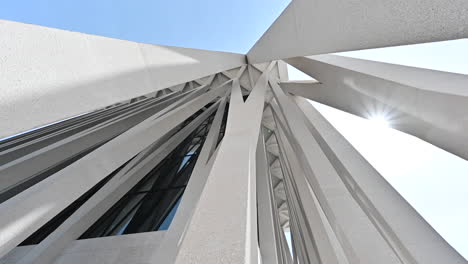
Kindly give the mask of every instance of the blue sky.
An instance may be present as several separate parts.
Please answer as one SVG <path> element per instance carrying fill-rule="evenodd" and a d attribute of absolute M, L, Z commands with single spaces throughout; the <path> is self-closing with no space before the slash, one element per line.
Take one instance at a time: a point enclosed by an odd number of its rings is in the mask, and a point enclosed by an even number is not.
<path fill-rule="evenodd" d="M 141 42 L 234 52 L 246 53 L 249 49 L 288 4 L 289 0 L 240 0 L 234 1 L 196 0 L 82 0 L 78 1 L 64 0 L 0 0 L 0 18 L 105 36 Z M 319 104 L 313 103 L 330 121 L 361 153 L 416 209 L 437 231 L 463 255 L 468 259 L 468 226 L 467 194 L 468 180 L 468 162 L 418 139 L 386 127 L 378 126 L 368 121 Z M 468 39 L 453 41 L 343 53 L 342 55 L 432 69 L 468 74 Z M 291 68 L 290 73 L 291 79 L 308 79 L 303 74 Z"/>
<path fill-rule="evenodd" d="M 0 0 L 0 18 L 87 33 L 141 42 L 242 53 L 246 53 L 249 49 L 289 3 L 289 0 L 245 0 L 229 1 L 207 0 L 64 0 Z"/>

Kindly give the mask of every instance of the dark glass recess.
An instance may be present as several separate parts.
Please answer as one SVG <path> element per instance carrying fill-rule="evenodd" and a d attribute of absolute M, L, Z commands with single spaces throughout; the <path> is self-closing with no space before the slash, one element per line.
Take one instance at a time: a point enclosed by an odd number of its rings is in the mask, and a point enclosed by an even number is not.
<path fill-rule="evenodd" d="M 55 148 L 47 150 L 53 153 L 54 149 L 62 148 L 69 145 L 68 149 L 75 149 L 67 154 L 64 153 L 63 158 L 54 159 L 55 164 L 38 169 L 36 173 L 28 173 L 31 175 L 24 175 L 23 180 L 11 185 L 0 191 L 0 204 L 70 165 L 119 135 L 138 123 L 155 113 L 175 100 L 182 93 L 176 92 L 165 92 L 165 95 L 157 98 L 153 96 L 149 97 L 141 96 L 126 102 L 116 104 L 78 116 L 28 131 L 6 138 L 0 140 L 0 166 L 12 163 L 27 155 L 33 155 L 38 156 L 46 154 L 37 154 L 39 150 L 44 149 L 53 144 L 57 144 Z M 78 149 L 70 147 L 75 140 L 82 140 L 88 144 L 81 145 L 84 147 Z M 64 140 L 81 133 L 81 135 L 73 140 L 67 142 Z M 28 158 L 21 166 L 28 166 L 29 162 L 35 163 Z"/>
<path fill-rule="evenodd" d="M 158 164 L 154 164 L 154 168 L 133 188 L 80 237 L 81 239 L 152 231 L 168 229 L 178 207 L 181 198 L 207 135 L 215 114 L 212 114 L 181 143 L 162 161 Z M 19 246 L 38 244 L 55 230 L 81 206 L 132 160 L 132 158 L 97 184 L 22 242 Z M 108 142 L 108 140 L 87 150 L 57 166 L 51 168 L 44 173 L 52 174 L 87 154 L 98 147 Z M 175 134 L 201 114 L 205 110 L 199 110 L 169 133 L 167 138 Z M 227 120 L 228 106 L 226 108 L 218 140 L 218 145 L 224 135 Z M 204 109 L 208 108 L 212 104 L 208 104 Z"/>
<path fill-rule="evenodd" d="M 22 242 L 19 246 L 32 245 L 40 243 L 44 239 L 56 229 L 94 194 L 112 178 L 119 171 L 127 164 L 130 160 L 120 167 L 101 181 L 66 208 L 43 226 L 35 232 Z"/>
<path fill-rule="evenodd" d="M 0 203 L 4 202 L 22 191 L 28 188 L 50 176 L 68 166 L 96 149 L 109 141 L 114 138 L 112 138 L 88 149 L 59 163 L 35 175 L 29 179 L 0 194 Z"/>
<path fill-rule="evenodd" d="M 225 108 L 224 111 L 222 123 L 220 129 L 219 135 L 217 141 L 217 145 L 215 146 L 218 146 L 221 141 L 224 137 L 226 128 L 228 115 L 229 103 L 227 103 Z"/>
<path fill-rule="evenodd" d="M 163 230 L 168 228 L 177 209 L 178 204 L 187 184 L 211 124 L 214 114 L 205 121 L 168 155 L 165 159 L 155 166 L 144 178 L 110 209 L 92 226 L 79 238 L 82 239 L 127 234 Z"/>
<path fill-rule="evenodd" d="M 96 237 L 105 235 L 93 235 L 100 230 L 104 231 L 113 226 L 101 226 L 106 224 L 111 225 L 119 224 L 115 222 L 104 221 L 108 216 L 119 217 L 126 214 L 128 209 L 133 209 L 132 205 L 138 204 L 138 210 L 131 211 L 131 216 L 124 219 L 129 220 L 125 229 L 121 227 L 120 232 L 105 234 L 110 235 L 126 233 L 133 233 L 157 230 L 156 225 L 160 230 L 168 228 L 177 208 L 179 199 L 185 187 L 212 121 L 214 115 L 211 115 L 164 160 L 158 164 L 155 164 L 155 168 L 99 220 L 81 237 Z M 82 205 L 133 159 L 132 158 L 97 184 L 22 242 L 19 246 L 38 244 L 55 230 Z M 201 109 L 187 119 L 167 134 L 168 138 L 175 134 L 205 111 Z M 108 141 L 106 141 L 67 161 L 67 165 L 77 160 Z M 141 222 L 137 222 L 138 217 L 143 218 L 148 217 L 148 221 L 141 221 L 142 226 L 135 228 Z M 62 168 L 53 167 L 49 170 L 58 170 Z M 209 103 L 205 108 L 210 107 Z"/>

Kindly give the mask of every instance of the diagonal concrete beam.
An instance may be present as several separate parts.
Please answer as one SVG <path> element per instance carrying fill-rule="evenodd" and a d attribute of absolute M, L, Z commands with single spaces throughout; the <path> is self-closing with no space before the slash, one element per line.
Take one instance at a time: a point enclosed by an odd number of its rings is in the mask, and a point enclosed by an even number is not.
<path fill-rule="evenodd" d="M 271 63 L 267 70 L 260 77 L 246 101 L 243 100 L 238 78 L 233 80 L 225 135 L 221 143 L 215 160 L 198 203 L 195 209 L 180 247 L 175 264 L 196 263 L 215 264 L 222 263 L 258 263 L 257 215 L 256 196 L 256 166 L 255 158 L 262 117 L 269 72 L 275 63 Z"/>
<path fill-rule="evenodd" d="M 75 240 L 76 240 L 103 215 L 154 168 L 155 164 L 159 164 L 168 155 L 218 108 L 218 104 L 216 103 L 175 134 L 169 138 L 163 138 L 154 143 L 141 152 L 114 176 L 75 212 L 68 218 L 55 230 L 23 257 L 17 264 L 44 264 L 53 263 L 56 257 Z"/>
<path fill-rule="evenodd" d="M 246 63 L 245 55 L 240 54 L 146 44 L 108 38 L 4 20 L 0 20 L 0 31 L 3 35 L 0 39 L 0 85 L 2 92 L 0 99 L 0 138 L 101 108 L 117 102 L 129 99 L 226 70 L 238 67 Z"/>
<path fill-rule="evenodd" d="M 222 98 L 205 140 L 203 144 L 202 149 L 198 157 L 190 179 L 182 197 L 181 201 L 170 227 L 166 232 L 164 239 L 160 247 L 153 255 L 150 262 L 153 263 L 174 263 L 178 253 L 180 244 L 179 242 L 182 241 L 195 208 L 199 200 L 216 156 L 212 160 L 211 158 L 216 149 L 223 118 L 227 101 L 227 96 Z"/>
<path fill-rule="evenodd" d="M 154 142 L 176 127 L 189 117 L 220 96 L 225 94 L 226 89 L 217 89 L 200 96 L 176 108 L 161 116 L 162 111 L 157 113 L 113 139 L 89 154 L 37 184 L 6 201 L 0 205 L 0 227 L 0 257 L 3 256 L 42 226 L 104 178 Z"/>
<path fill-rule="evenodd" d="M 293 0 L 274 23 L 249 51 L 247 55 L 249 63 L 256 63 L 299 56 L 323 54 L 328 53 L 412 44 L 464 38 L 468 37 L 468 1 L 462 0 L 453 0 L 449 2 L 441 0 L 416 0 L 411 1 L 403 0 L 362 0 L 358 1 L 340 0 Z"/>
<path fill-rule="evenodd" d="M 382 116 L 388 119 L 392 127 L 415 136 L 430 143 L 465 159 L 468 159 L 468 102 L 468 75 L 458 74 L 417 68 L 331 55 L 289 58 L 287 62 L 321 82 L 285 82 L 280 85 L 287 91 L 365 118 L 376 116 Z"/>
<path fill-rule="evenodd" d="M 322 150 L 338 173 L 341 179 L 355 200 L 361 207 L 373 224 L 398 256 L 402 263 L 466 263 L 463 257 L 446 242 L 424 219 L 354 148 L 305 98 L 296 96 L 292 98 L 301 110 L 306 124 L 313 137 L 316 139 Z"/>

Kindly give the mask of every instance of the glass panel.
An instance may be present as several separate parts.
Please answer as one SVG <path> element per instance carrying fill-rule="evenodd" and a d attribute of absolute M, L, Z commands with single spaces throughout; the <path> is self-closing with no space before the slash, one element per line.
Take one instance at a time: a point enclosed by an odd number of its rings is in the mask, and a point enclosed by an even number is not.
<path fill-rule="evenodd" d="M 164 221 L 159 228 L 158 231 L 161 230 L 167 230 L 169 227 L 174 217 L 180 203 L 181 199 L 180 197 L 179 199 L 172 209 L 171 211 L 165 219 Z"/>
<path fill-rule="evenodd" d="M 103 236 L 127 234 L 160 230 L 167 230 L 177 210 L 182 196 L 203 145 L 205 139 L 210 127 L 214 114 L 213 114 L 179 145 L 162 161 L 150 172 L 115 205 L 96 222 L 88 231 L 83 234 L 81 238 L 90 238 Z"/>

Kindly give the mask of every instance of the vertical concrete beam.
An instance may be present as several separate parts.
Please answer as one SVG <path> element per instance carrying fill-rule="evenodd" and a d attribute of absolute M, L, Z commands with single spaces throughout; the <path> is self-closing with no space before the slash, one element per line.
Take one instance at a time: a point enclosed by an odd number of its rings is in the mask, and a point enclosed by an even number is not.
<path fill-rule="evenodd" d="M 204 189 L 189 225 L 175 263 L 181 264 L 194 263 L 216 264 L 221 263 L 257 263 L 258 259 L 256 208 L 255 181 L 256 170 L 255 163 L 255 156 L 259 134 L 268 75 L 273 65 L 271 63 L 269 68 L 265 71 L 257 82 L 246 102 L 243 101 L 238 79 L 234 80 L 232 88 L 229 112 L 226 131 Z"/>
<path fill-rule="evenodd" d="M 271 181 L 271 175 L 269 171 L 269 167 L 267 161 L 263 133 L 261 133 L 257 148 L 256 157 L 256 162 L 257 198 L 258 230 L 259 237 L 258 237 L 262 263 L 278 264 L 282 264 L 281 239 L 278 235 L 278 221 L 275 221 L 277 218 L 274 201 L 273 187 Z"/>
<path fill-rule="evenodd" d="M 293 98 L 303 112 L 310 130 L 327 157 L 331 162 L 353 196 L 359 203 L 381 234 L 401 257 L 401 259 L 406 259 L 405 263 L 466 263 L 466 260 L 447 243 L 407 202 L 352 146 L 312 105 L 306 99 L 299 97 Z"/>
<path fill-rule="evenodd" d="M 347 188 L 317 142 L 313 137 L 307 127 L 296 104 L 289 99 L 282 91 L 278 84 L 270 82 L 276 100 L 284 118 L 287 129 L 291 133 L 290 139 L 293 150 L 297 155 L 307 178 L 308 186 L 314 193 L 344 252 L 346 258 L 349 263 L 378 263 L 393 264 L 400 263 L 400 257 L 381 235 L 371 219 L 367 217 L 363 209 Z"/>
<path fill-rule="evenodd" d="M 293 252 L 294 252 L 294 263 L 320 263 L 320 261 L 316 247 L 314 247 L 314 242 L 304 216 L 301 213 L 301 207 L 299 198 L 292 182 L 292 171 L 290 165 L 285 157 L 285 153 L 281 151 L 279 159 L 283 169 L 284 167 L 283 180 L 284 188 L 289 215 L 289 224 L 290 228 Z M 280 129 L 278 126 L 275 132 L 278 137 L 280 136 Z M 278 140 L 280 145 L 280 140 Z"/>
<path fill-rule="evenodd" d="M 217 155 L 212 155 L 215 151 L 226 105 L 227 99 L 225 96 L 221 101 L 206 138 L 191 175 L 187 186 L 181 199 L 180 204 L 168 230 L 167 230 L 163 241 L 161 245 L 152 257 L 149 263 L 174 263 L 180 248 L 180 243 L 183 239 L 193 213 L 197 205 L 214 161 Z"/>
<path fill-rule="evenodd" d="M 303 222 L 300 228 L 300 235 L 305 243 L 306 248 L 306 252 L 310 260 L 312 256 L 318 259 L 314 262 L 333 263 L 348 263 L 341 246 L 332 230 L 330 223 L 327 219 L 314 192 L 309 186 L 299 161 L 289 142 L 287 135 L 291 138 L 291 134 L 286 132 L 286 126 L 277 120 L 277 130 L 278 140 L 281 150 L 282 164 L 287 168 L 288 172 L 285 177 L 285 180 L 289 195 L 294 196 L 296 203 L 294 206 L 299 218 Z M 275 109 L 275 114 L 281 114 L 277 105 L 272 108 Z"/>
<path fill-rule="evenodd" d="M 282 83 L 281 86 L 288 92 L 311 99 L 354 114 L 367 118 L 374 116 L 382 116 L 387 119 L 394 128 L 410 134 L 463 158 L 468 159 L 468 95 L 468 76 L 466 75 L 417 68 L 331 55 L 321 55 L 319 56 L 291 58 L 287 62 L 321 82 L 319 83 Z"/>

